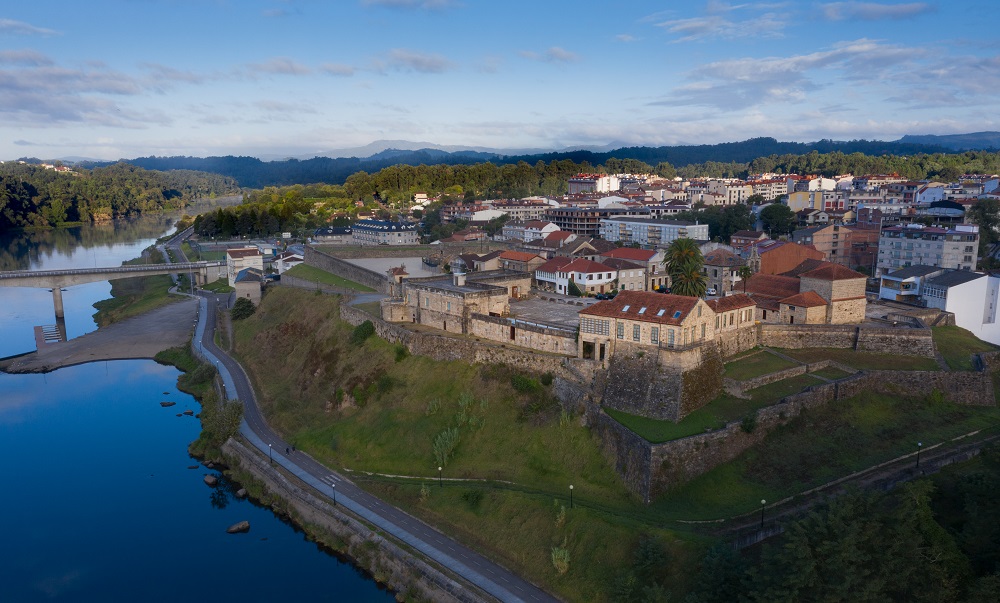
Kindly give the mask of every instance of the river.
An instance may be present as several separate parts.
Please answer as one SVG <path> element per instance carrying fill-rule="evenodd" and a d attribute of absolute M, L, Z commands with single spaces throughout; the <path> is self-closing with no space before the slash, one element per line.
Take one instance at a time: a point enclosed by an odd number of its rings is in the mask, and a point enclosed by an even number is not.
<path fill-rule="evenodd" d="M 202 480 L 207 473 L 222 477 L 188 456 L 185 448 L 200 432 L 197 418 L 176 415 L 186 409 L 198 411 L 197 401 L 176 389 L 177 369 L 142 360 L 93 363 L 62 369 L 46 375 L 0 375 L 0 559 L 0 601 L 123 601 L 268 600 L 391 601 L 394 597 L 350 564 L 326 552 L 268 510 L 234 496 L 232 485 L 223 479 L 219 487 L 209 488 Z M 115 265 L 132 258 L 170 228 L 170 217 L 153 216 L 127 223 L 0 237 L 0 269 L 49 269 Z M 44 289 L 0 288 L 0 357 L 34 350 L 33 326 L 55 323 L 50 292 Z M 109 282 L 69 287 L 64 294 L 67 334 L 72 338 L 95 329 L 92 304 L 109 296 Z M 251 522 L 250 533 L 230 535 L 224 529 L 243 519 Z M 159 401 L 176 402 L 172 408 L 161 408 Z"/>

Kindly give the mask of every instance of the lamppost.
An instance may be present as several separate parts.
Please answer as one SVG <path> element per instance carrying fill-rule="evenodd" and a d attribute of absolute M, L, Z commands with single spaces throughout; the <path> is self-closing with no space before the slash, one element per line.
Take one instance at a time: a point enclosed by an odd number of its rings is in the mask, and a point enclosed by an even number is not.
<path fill-rule="evenodd" d="M 439 488 L 443 488 L 443 479 L 442 475 L 443 467 L 439 465 L 438 469 L 439 473 Z"/>
<path fill-rule="evenodd" d="M 764 521 L 764 513 L 766 501 L 767 500 L 763 499 L 761 501 L 761 508 L 760 527 L 761 531 L 763 529 Z"/>
<path fill-rule="evenodd" d="M 268 446 L 269 448 L 269 462 L 273 465 L 272 446 L 269 442 Z"/>
<path fill-rule="evenodd" d="M 336 495 L 335 484 L 331 484 L 332 493 L 333 501 L 333 505 L 336 506 L 337 504 L 336 499 Z"/>
<path fill-rule="evenodd" d="M 922 442 L 918 442 L 917 445 L 916 465 L 915 468 L 919 469 L 920 458 L 920 454 L 922 447 Z"/>
<path fill-rule="evenodd" d="M 569 486 L 570 494 L 570 504 L 571 510 L 573 507 L 573 493 L 574 487 L 571 483 Z"/>

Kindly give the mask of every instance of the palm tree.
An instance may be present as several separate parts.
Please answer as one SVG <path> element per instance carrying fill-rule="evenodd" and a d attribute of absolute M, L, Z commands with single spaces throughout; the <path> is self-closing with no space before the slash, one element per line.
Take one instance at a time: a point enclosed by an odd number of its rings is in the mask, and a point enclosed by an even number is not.
<path fill-rule="evenodd" d="M 663 262 L 671 283 L 671 290 L 672 294 L 700 297 L 704 295 L 707 288 L 707 279 L 702 273 L 704 259 L 699 246 L 694 240 L 685 238 L 674 240 L 666 249 Z"/>
<path fill-rule="evenodd" d="M 738 269 L 736 273 L 738 277 L 742 280 L 743 286 L 743 293 L 746 294 L 746 283 L 749 278 L 753 275 L 753 271 L 751 267 L 745 264 Z"/>
<path fill-rule="evenodd" d="M 671 293 L 677 295 L 696 297 L 703 297 L 707 289 L 707 277 L 701 273 L 700 267 L 690 266 L 671 275 L 672 283 Z"/>

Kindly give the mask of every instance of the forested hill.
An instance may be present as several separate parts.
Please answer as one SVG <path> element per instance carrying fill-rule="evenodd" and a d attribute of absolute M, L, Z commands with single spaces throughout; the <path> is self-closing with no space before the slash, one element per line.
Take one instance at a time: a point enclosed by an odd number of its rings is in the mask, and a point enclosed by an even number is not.
<path fill-rule="evenodd" d="M 780 142 L 772 138 L 757 138 L 745 141 L 712 145 L 645 147 L 628 147 L 606 152 L 579 151 L 513 156 L 505 156 L 463 151 L 450 153 L 432 149 L 413 151 L 385 151 L 366 159 L 318 157 L 306 160 L 293 159 L 267 162 L 251 157 L 143 157 L 127 161 L 131 164 L 153 170 L 189 169 L 216 173 L 236 179 L 242 187 L 256 188 L 294 184 L 317 183 L 341 184 L 352 174 L 361 171 L 372 173 L 393 165 L 432 165 L 436 164 L 467 165 L 488 161 L 500 165 L 524 162 L 533 165 L 538 162 L 569 161 L 588 167 L 603 165 L 610 159 L 633 159 L 654 166 L 661 163 L 669 163 L 676 167 L 707 163 L 744 164 L 761 157 L 808 154 L 813 152 L 850 154 L 859 153 L 870 156 L 892 155 L 903 156 L 918 154 L 954 152 L 938 145 L 866 140 L 839 142 L 826 140 L 810 143 Z"/>
<path fill-rule="evenodd" d="M 6 163 L 0 165 L 0 231 L 15 228 L 47 228 L 75 222 L 98 222 L 135 215 L 145 211 L 183 208 L 188 201 L 201 197 L 234 193 L 239 189 L 234 179 L 217 174 L 184 170 L 165 172 L 151 171 L 123 163 L 88 170 L 77 168 L 71 173 L 57 171 L 30 164 Z"/>

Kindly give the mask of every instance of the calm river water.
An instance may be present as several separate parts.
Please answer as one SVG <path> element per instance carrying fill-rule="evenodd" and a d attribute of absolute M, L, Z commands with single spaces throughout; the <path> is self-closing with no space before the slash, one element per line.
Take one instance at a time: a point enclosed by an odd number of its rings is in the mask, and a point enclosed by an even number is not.
<path fill-rule="evenodd" d="M 175 416 L 184 409 L 198 410 L 197 401 L 176 389 L 177 370 L 148 361 L 99 362 L 64 369 L 45 375 L 0 375 L 0 601 L 301 601 L 390 601 L 394 598 L 350 565 L 325 552 L 267 510 L 233 496 L 230 483 L 211 489 L 202 482 L 210 472 L 187 455 L 186 447 L 199 433 L 197 418 Z M 135 256 L 170 227 L 168 218 L 152 217 L 128 224 L 0 238 L 0 269 L 57 268 L 116 265 Z M 55 323 L 50 291 L 38 289 L 0 288 L 0 357 L 34 350 L 33 326 Z M 108 297 L 109 282 L 70 287 L 64 294 L 68 335 L 73 337 L 94 330 L 92 303 Z M 228 535 L 225 528 L 244 519 L 253 526 L 248 534 Z M 160 407 L 164 400 L 177 402 L 173 408 Z"/>

